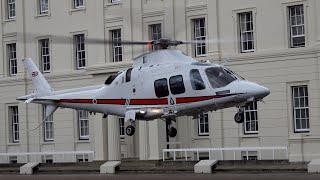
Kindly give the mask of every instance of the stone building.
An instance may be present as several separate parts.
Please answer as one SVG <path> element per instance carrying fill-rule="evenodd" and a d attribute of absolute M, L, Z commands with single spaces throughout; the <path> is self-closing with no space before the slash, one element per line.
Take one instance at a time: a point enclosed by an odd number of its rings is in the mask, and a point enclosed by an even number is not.
<path fill-rule="evenodd" d="M 161 119 L 148 122 L 139 122 L 135 136 L 129 137 L 124 135 L 125 124 L 122 118 L 110 116 L 106 119 L 101 114 L 91 115 L 87 112 L 67 109 L 60 109 L 49 119 L 42 123 L 43 107 L 39 105 L 19 103 L 15 98 L 32 92 L 31 82 L 26 77 L 21 60 L 26 57 L 31 57 L 38 65 L 54 89 L 59 90 L 101 84 L 112 74 L 130 67 L 133 58 L 149 50 L 144 46 L 127 46 L 90 43 L 86 40 L 118 39 L 135 41 L 157 39 L 164 37 L 180 40 L 207 40 L 205 44 L 179 46 L 178 49 L 200 61 L 223 63 L 228 60 L 227 66 L 247 79 L 268 87 L 272 92 L 263 102 L 253 103 L 246 111 L 246 119 L 243 125 L 236 124 L 233 119 L 236 109 L 232 108 L 204 114 L 197 119 L 190 117 L 180 117 L 175 124 L 179 134 L 170 140 L 170 148 L 231 147 L 288 147 L 289 161 L 307 161 L 320 156 L 320 3 L 316 0 L 140 0 L 1 0 L 0 53 L 0 163 L 19 162 L 30 161 L 31 156 L 25 154 L 43 152 L 40 157 L 42 161 L 50 162 L 100 160 L 125 158 L 162 159 L 162 149 L 167 148 L 165 124 Z M 62 152 L 62 155 L 49 155 L 44 152 Z M 95 153 L 73 154 L 82 151 Z M 257 156 L 257 152 L 250 152 L 252 157 Z M 236 157 L 242 159 L 240 154 Z"/>

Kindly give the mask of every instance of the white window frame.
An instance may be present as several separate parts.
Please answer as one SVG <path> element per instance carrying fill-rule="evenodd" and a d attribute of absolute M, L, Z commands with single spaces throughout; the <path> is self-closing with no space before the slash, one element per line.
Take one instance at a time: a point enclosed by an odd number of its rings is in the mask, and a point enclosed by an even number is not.
<path fill-rule="evenodd" d="M 78 117 L 78 128 L 79 136 L 79 140 L 89 140 L 89 112 L 84 110 L 79 110 L 77 111 Z"/>
<path fill-rule="evenodd" d="M 310 120 L 309 99 L 308 86 L 306 85 L 300 85 L 298 86 L 291 86 L 292 100 L 293 117 L 294 123 L 294 132 L 297 133 L 306 132 L 310 132 Z M 302 127 L 302 123 L 304 120 L 305 126 L 306 128 L 298 128 L 297 125 L 298 127 L 297 122 L 300 121 L 300 126 Z M 300 92 L 300 88 L 303 88 L 303 95 L 301 96 Z M 304 111 L 305 117 L 302 117 L 302 111 Z M 298 92 L 298 96 L 296 96 L 295 90 L 299 91 Z M 296 106 L 296 101 L 298 104 L 298 106 Z M 296 116 L 299 114 L 299 117 Z M 300 100 L 303 99 L 303 101 Z"/>
<path fill-rule="evenodd" d="M 17 74 L 18 69 L 17 66 L 17 56 L 16 49 L 17 51 L 16 44 L 17 43 L 9 43 L 11 44 L 7 44 L 7 55 L 8 61 L 9 75 L 12 76 L 16 76 Z"/>
<path fill-rule="evenodd" d="M 123 117 L 119 118 L 119 123 L 120 137 L 123 138 L 125 137 L 125 121 Z"/>
<path fill-rule="evenodd" d="M 254 22 L 253 11 L 245 11 L 247 12 L 242 12 L 238 13 L 238 18 L 240 41 L 240 52 L 243 53 L 254 52 L 255 50 L 255 41 L 254 34 L 255 36 L 254 29 Z M 249 48 L 249 42 L 253 43 L 252 44 L 252 49 Z M 248 13 L 250 15 L 249 20 L 247 17 Z M 250 27 L 247 26 L 248 23 L 250 23 Z M 244 46 L 244 43 L 246 43 L 246 46 Z M 251 36 L 252 39 L 248 38 Z"/>
<path fill-rule="evenodd" d="M 7 18 L 11 20 L 11 19 L 15 19 L 16 17 L 16 0 L 6 0 L 7 10 Z"/>
<path fill-rule="evenodd" d="M 50 13 L 49 12 L 49 0 L 38 0 L 39 6 L 39 14 L 41 15 Z"/>
<path fill-rule="evenodd" d="M 44 140 L 45 142 L 54 141 L 54 126 L 53 115 L 49 116 L 46 120 L 45 118 L 46 110 L 46 106 L 42 106 L 42 113 L 43 111 L 42 120 L 44 121 L 43 128 L 43 134 Z"/>
<path fill-rule="evenodd" d="M 149 39 L 152 40 L 158 40 L 162 38 L 162 25 L 161 23 L 157 23 L 155 24 L 151 24 L 147 27 L 149 27 Z M 158 47 L 153 45 L 152 48 L 152 50 L 157 50 L 158 48 Z"/>
<path fill-rule="evenodd" d="M 305 13 L 304 4 L 298 4 L 296 5 L 288 6 L 288 16 L 290 39 L 290 47 L 292 48 L 305 47 L 306 43 L 305 26 Z M 304 44 L 300 45 L 294 45 L 294 41 L 292 40 L 295 38 L 304 38 Z M 296 8 L 300 8 L 300 13 L 302 12 L 302 14 L 298 14 L 298 15 L 296 14 L 297 10 Z M 294 30 L 295 28 L 297 32 L 296 33 L 298 34 L 294 34 Z M 291 14 L 293 13 L 292 10 L 295 9 L 295 14 Z M 300 23 L 299 24 L 298 19 L 300 19 Z M 295 22 L 293 22 L 293 17 L 294 19 Z M 300 28 L 300 33 L 299 31 Z"/>
<path fill-rule="evenodd" d="M 73 8 L 76 9 L 81 9 L 85 8 L 85 0 L 73 0 Z"/>
<path fill-rule="evenodd" d="M 259 132 L 258 129 L 258 117 L 257 102 L 251 102 L 250 105 L 244 108 L 244 133 L 247 134 L 257 134 Z M 248 126 L 246 125 L 249 124 Z"/>
<path fill-rule="evenodd" d="M 75 57 L 75 61 L 76 69 L 84 69 L 86 66 L 86 49 L 85 38 L 85 34 L 83 33 L 81 34 L 75 34 L 74 37 L 74 43 Z"/>
<path fill-rule="evenodd" d="M 204 113 L 199 115 L 198 116 L 197 121 L 198 131 L 198 135 L 201 136 L 208 136 L 210 131 L 209 121 L 209 117 L 208 113 Z M 204 125 L 203 130 L 202 132 L 201 125 Z M 206 133 L 205 127 L 207 127 L 208 131 Z"/>
<path fill-rule="evenodd" d="M 194 46 L 194 53 L 195 57 L 199 57 L 206 56 L 207 54 L 207 47 L 205 42 L 202 42 L 205 41 L 206 41 L 206 33 L 207 35 L 206 28 L 206 20 L 203 16 L 203 18 L 200 18 L 192 19 L 193 29 L 193 40 L 197 42 L 198 41 L 202 41 L 201 43 L 196 43 Z M 202 20 L 204 21 L 203 24 L 203 26 L 201 26 L 201 22 Z M 201 51 L 201 53 L 198 53 L 198 49 L 202 50 Z M 201 34 L 201 32 L 203 29 L 203 34 Z M 205 53 L 202 53 L 202 51 L 205 51 Z"/>
<path fill-rule="evenodd" d="M 10 129 L 11 127 L 11 133 L 10 135 L 12 144 L 13 143 L 19 143 L 20 139 L 19 124 L 19 110 L 18 106 L 9 106 L 9 110 L 8 115 L 9 113 L 9 118 L 11 126 Z"/>
<path fill-rule="evenodd" d="M 50 48 L 50 39 L 48 38 L 44 38 L 46 39 L 40 39 L 39 42 L 40 59 L 40 66 L 43 73 L 49 73 L 51 70 L 51 65 Z"/>
<path fill-rule="evenodd" d="M 123 48 L 121 43 L 113 44 L 112 42 L 111 52 L 112 50 L 112 56 L 113 62 L 119 62 L 123 61 Z M 112 41 L 121 41 L 122 31 L 119 27 L 119 29 L 116 29 L 110 30 L 111 38 Z"/>

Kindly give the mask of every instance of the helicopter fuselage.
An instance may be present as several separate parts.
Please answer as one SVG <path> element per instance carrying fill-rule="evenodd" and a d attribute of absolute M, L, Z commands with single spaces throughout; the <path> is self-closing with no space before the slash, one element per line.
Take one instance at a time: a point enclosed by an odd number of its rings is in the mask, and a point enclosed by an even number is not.
<path fill-rule="evenodd" d="M 181 52 L 173 50 L 161 50 L 136 59 L 136 63 L 133 67 L 110 78 L 106 81 L 105 85 L 64 91 L 55 91 L 48 95 L 36 98 L 31 102 L 42 104 L 53 105 L 65 108 L 69 108 L 120 116 L 128 119 L 151 120 L 159 118 L 169 118 L 190 115 L 195 116 L 203 112 L 211 111 L 231 107 L 241 107 L 251 101 L 257 101 L 261 100 L 271 92 L 268 89 L 260 85 L 246 80 L 223 66 L 216 64 L 204 63 L 200 63 L 189 57 L 183 55 Z M 165 55 L 168 59 L 160 59 Z"/>

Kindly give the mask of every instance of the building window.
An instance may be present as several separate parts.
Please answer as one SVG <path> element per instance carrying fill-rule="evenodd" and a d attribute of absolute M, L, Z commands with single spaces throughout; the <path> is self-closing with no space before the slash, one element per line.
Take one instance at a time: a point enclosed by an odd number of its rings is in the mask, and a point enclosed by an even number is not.
<path fill-rule="evenodd" d="M 244 122 L 245 129 L 244 133 L 247 134 L 259 133 L 258 132 L 258 123 L 257 106 L 257 102 L 252 102 L 247 106 L 245 107 L 244 112 L 244 118 L 245 124 Z"/>
<path fill-rule="evenodd" d="M 9 156 L 9 163 L 12 164 L 17 164 L 18 163 L 18 159 L 17 156 Z"/>
<path fill-rule="evenodd" d="M 73 0 L 73 5 L 74 9 L 84 8 L 85 7 L 84 2 L 84 0 Z"/>
<path fill-rule="evenodd" d="M 120 43 L 121 39 L 121 29 L 114 29 L 116 30 L 111 30 L 111 38 L 114 43 L 112 43 L 112 54 L 113 62 L 118 62 L 122 61 L 122 44 Z"/>
<path fill-rule="evenodd" d="M 304 9 L 303 5 L 297 5 L 293 6 L 289 6 L 288 8 L 289 16 L 290 39 L 290 42 L 291 48 L 302 47 L 306 46 L 305 45 L 305 35 L 304 16 Z"/>
<path fill-rule="evenodd" d="M 77 154 L 76 156 L 76 160 L 78 163 L 85 162 L 89 162 L 89 155 L 87 154 Z"/>
<path fill-rule="evenodd" d="M 8 19 L 14 19 L 16 16 L 16 4 L 15 0 L 7 0 L 7 15 Z"/>
<path fill-rule="evenodd" d="M 19 133 L 19 121 L 18 106 L 11 106 L 10 105 L 8 114 L 9 116 L 9 123 L 11 127 L 10 130 L 10 142 L 15 143 L 19 143 L 20 138 Z"/>
<path fill-rule="evenodd" d="M 49 8 L 49 0 L 39 0 L 39 14 L 48 14 Z"/>
<path fill-rule="evenodd" d="M 89 138 L 89 115 L 88 111 L 80 110 L 78 112 L 78 117 L 79 133 L 79 139 L 82 140 L 88 140 Z"/>
<path fill-rule="evenodd" d="M 42 72 L 50 72 L 51 67 L 50 64 L 50 54 L 49 43 L 49 39 L 41 39 L 43 40 L 39 40 L 40 52 L 40 67 L 41 65 Z"/>
<path fill-rule="evenodd" d="M 194 48 L 195 52 L 195 56 L 202 56 L 206 55 L 206 42 L 205 44 L 206 38 L 206 31 L 205 18 L 201 18 L 197 19 L 194 19 L 193 22 L 193 32 L 194 36 L 193 38 L 197 43 L 196 43 Z"/>
<path fill-rule="evenodd" d="M 47 119 L 46 116 L 46 106 L 43 106 L 43 115 L 42 117 L 44 121 L 43 131 L 44 133 L 44 141 L 54 141 L 54 128 L 53 115 L 50 115 Z"/>
<path fill-rule="evenodd" d="M 161 31 L 161 24 L 151 24 L 153 25 L 149 25 L 149 39 L 154 40 L 155 40 L 155 41 L 160 39 L 162 38 Z M 158 47 L 153 45 L 152 48 L 152 50 L 155 50 L 160 49 Z"/>
<path fill-rule="evenodd" d="M 42 155 L 41 158 L 42 159 L 41 162 L 44 163 L 52 164 L 53 162 L 53 155 Z"/>
<path fill-rule="evenodd" d="M 8 44 L 7 47 L 7 53 L 9 68 L 9 75 L 12 76 L 17 74 L 17 65 L 16 48 L 16 43 L 11 43 L 13 44 Z"/>
<path fill-rule="evenodd" d="M 208 136 L 209 134 L 209 125 L 208 114 L 206 113 L 202 113 L 204 114 L 200 114 L 198 117 L 198 135 L 201 136 Z"/>
<path fill-rule="evenodd" d="M 124 118 L 119 118 L 119 122 L 120 132 L 120 137 L 124 137 L 125 135 L 125 123 Z"/>
<path fill-rule="evenodd" d="M 242 53 L 255 51 L 254 50 L 254 36 L 253 19 L 253 15 L 252 11 L 248 12 L 239 13 L 239 18 L 240 42 L 240 49 Z"/>
<path fill-rule="evenodd" d="M 77 34 L 79 35 L 74 35 L 75 52 L 76 69 L 83 69 L 86 65 L 86 60 L 85 43 L 85 35 L 83 34 Z"/>
<path fill-rule="evenodd" d="M 292 99 L 293 106 L 293 110 L 294 124 L 295 132 L 309 132 L 309 119 L 308 92 L 308 87 L 306 86 L 294 86 L 292 87 L 293 101 Z"/>
<path fill-rule="evenodd" d="M 121 0 L 109 0 L 109 3 L 113 4 L 117 4 L 121 2 Z"/>

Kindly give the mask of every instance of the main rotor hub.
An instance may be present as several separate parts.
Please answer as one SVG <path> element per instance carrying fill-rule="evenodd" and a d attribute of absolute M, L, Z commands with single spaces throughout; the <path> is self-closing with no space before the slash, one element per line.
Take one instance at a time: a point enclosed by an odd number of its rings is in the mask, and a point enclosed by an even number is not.
<path fill-rule="evenodd" d="M 156 40 L 151 42 L 151 44 L 155 45 L 160 49 L 168 49 L 169 46 L 176 46 L 184 43 L 181 41 L 171 40 L 166 38 L 162 38 L 158 40 Z"/>

